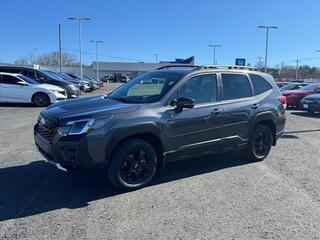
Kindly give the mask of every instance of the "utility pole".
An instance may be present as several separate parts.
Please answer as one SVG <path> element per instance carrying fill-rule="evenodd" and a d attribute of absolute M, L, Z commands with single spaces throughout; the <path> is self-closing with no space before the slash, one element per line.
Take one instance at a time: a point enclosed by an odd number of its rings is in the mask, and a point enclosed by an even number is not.
<path fill-rule="evenodd" d="M 81 21 L 84 20 L 92 20 L 88 17 L 70 17 L 67 19 L 72 20 L 77 20 L 78 22 L 79 41 L 79 50 L 80 66 L 80 74 L 81 78 L 83 77 L 82 64 L 82 35 L 81 30 L 82 32 L 81 25 Z"/>
<path fill-rule="evenodd" d="M 258 55 L 257 59 L 258 57 L 258 70 L 260 71 L 261 70 L 262 62 L 263 57 L 259 57 Z"/>
<path fill-rule="evenodd" d="M 32 49 L 34 52 L 34 57 L 35 65 L 39 64 L 38 63 L 37 54 L 38 48 L 32 48 Z"/>
<path fill-rule="evenodd" d="M 295 60 L 296 64 L 296 75 L 295 79 L 298 80 L 299 72 L 299 64 L 300 60 L 298 59 Z"/>
<path fill-rule="evenodd" d="M 62 53 L 61 38 L 61 24 L 59 24 L 59 34 L 58 32 L 59 36 L 59 70 L 61 74 L 62 71 Z"/>
<path fill-rule="evenodd" d="M 268 43 L 269 33 L 269 29 L 276 29 L 279 27 L 275 26 L 268 26 L 262 25 L 264 26 L 258 26 L 258 28 L 262 28 L 266 29 L 266 40 L 265 55 L 265 64 L 264 71 L 267 72 L 267 68 L 268 52 Z"/>
<path fill-rule="evenodd" d="M 99 43 L 103 43 L 103 41 L 99 40 L 100 41 L 95 40 L 91 40 L 90 42 L 95 43 L 96 47 L 96 78 L 98 82 L 99 78 L 99 69 L 98 54 L 98 45 Z"/>
<path fill-rule="evenodd" d="M 212 46 L 213 48 L 213 65 L 217 65 L 216 54 L 216 47 L 220 47 L 223 45 L 217 44 L 210 44 L 207 46 L 211 48 Z"/>
<path fill-rule="evenodd" d="M 159 54 L 157 53 L 152 54 L 155 56 L 155 62 L 158 63 L 158 58 Z"/>

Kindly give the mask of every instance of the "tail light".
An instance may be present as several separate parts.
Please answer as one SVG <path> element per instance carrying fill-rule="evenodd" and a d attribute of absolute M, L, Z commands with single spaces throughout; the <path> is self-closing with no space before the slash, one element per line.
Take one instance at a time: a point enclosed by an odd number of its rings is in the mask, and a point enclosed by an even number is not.
<path fill-rule="evenodd" d="M 278 99 L 279 99 L 279 101 L 283 106 L 285 110 L 287 106 L 287 101 L 286 96 L 281 95 Z"/>

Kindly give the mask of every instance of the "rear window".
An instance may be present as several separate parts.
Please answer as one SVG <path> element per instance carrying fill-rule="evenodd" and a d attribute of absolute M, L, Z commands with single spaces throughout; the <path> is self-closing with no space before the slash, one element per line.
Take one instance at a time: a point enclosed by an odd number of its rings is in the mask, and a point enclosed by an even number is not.
<path fill-rule="evenodd" d="M 251 81 L 252 82 L 255 93 L 257 95 L 261 94 L 273 88 L 272 87 L 263 77 L 257 75 L 251 74 L 249 74 Z"/>
<path fill-rule="evenodd" d="M 246 75 L 238 74 L 222 74 L 223 94 L 223 100 L 227 100 L 244 98 L 252 96 L 251 87 L 248 77 Z"/>

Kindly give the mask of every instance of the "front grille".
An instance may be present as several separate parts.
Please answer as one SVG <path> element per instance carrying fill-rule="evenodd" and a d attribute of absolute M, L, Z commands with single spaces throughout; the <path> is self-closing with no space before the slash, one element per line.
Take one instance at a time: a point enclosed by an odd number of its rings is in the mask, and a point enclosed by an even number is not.
<path fill-rule="evenodd" d="M 53 138 L 58 124 L 58 120 L 54 117 L 41 113 L 39 116 L 36 126 L 36 132 L 42 137 L 46 140 L 50 142 Z"/>

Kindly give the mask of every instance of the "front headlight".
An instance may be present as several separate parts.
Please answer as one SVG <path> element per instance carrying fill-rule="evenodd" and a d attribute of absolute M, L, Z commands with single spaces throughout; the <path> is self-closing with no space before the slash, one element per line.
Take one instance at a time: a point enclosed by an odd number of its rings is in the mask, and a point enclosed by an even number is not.
<path fill-rule="evenodd" d="M 73 90 L 78 90 L 78 87 L 77 86 L 73 84 L 69 84 L 69 87 Z"/>
<path fill-rule="evenodd" d="M 57 94 L 64 94 L 64 91 L 58 90 L 53 90 L 51 89 L 49 90 Z"/>
<path fill-rule="evenodd" d="M 101 128 L 107 124 L 111 120 L 113 116 L 109 116 L 109 117 L 101 119 L 85 119 L 81 120 L 71 121 L 66 124 L 67 126 L 71 126 L 70 131 L 69 129 L 68 135 L 76 135 L 83 134 L 87 132 L 91 129 L 97 129 Z"/>

